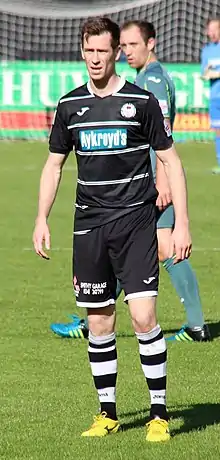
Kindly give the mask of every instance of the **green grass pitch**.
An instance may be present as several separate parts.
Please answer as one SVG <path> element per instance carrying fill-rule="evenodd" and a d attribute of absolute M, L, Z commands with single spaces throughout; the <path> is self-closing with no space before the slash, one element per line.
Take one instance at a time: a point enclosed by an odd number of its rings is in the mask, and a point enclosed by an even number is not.
<path fill-rule="evenodd" d="M 50 220 L 52 247 L 50 261 L 40 260 L 32 250 L 32 233 L 37 206 L 38 187 L 40 172 L 47 155 L 47 145 L 43 143 L 1 142 L 0 195 L 1 222 L 0 229 L 1 310 L 0 351 L 1 360 L 0 383 L 0 459 L 11 460 L 58 460 L 69 459 L 98 460 L 187 459 L 216 460 L 220 458 L 220 368 L 219 364 L 220 348 L 220 315 L 219 311 L 220 283 L 220 226 L 219 211 L 220 177 L 210 175 L 210 169 L 215 163 L 214 144 L 179 144 L 178 149 L 187 172 L 191 222 L 194 250 L 191 260 L 198 277 L 206 320 L 209 324 L 214 337 L 213 343 L 168 343 L 168 407 L 172 418 L 170 425 L 173 436 L 170 443 L 161 445 L 146 444 L 144 427 L 149 407 L 148 392 L 139 362 L 137 343 L 133 335 L 126 306 L 121 297 L 117 307 L 119 372 L 118 381 L 118 415 L 124 429 L 122 433 L 102 439 L 82 439 L 79 434 L 92 423 L 92 417 L 99 408 L 87 358 L 87 342 L 80 340 L 62 340 L 53 335 L 49 329 L 50 322 L 66 320 L 66 314 L 77 311 L 72 292 L 71 273 L 72 217 L 76 170 L 73 155 L 69 158 L 64 170 L 61 186 Z M 167 335 L 178 328 L 185 322 L 184 312 L 165 272 L 161 268 L 161 282 L 158 309 L 159 322 Z"/>

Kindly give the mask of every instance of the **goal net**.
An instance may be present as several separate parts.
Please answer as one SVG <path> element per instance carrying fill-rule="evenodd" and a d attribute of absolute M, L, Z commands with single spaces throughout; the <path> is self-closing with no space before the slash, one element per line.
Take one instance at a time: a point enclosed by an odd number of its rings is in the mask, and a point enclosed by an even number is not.
<path fill-rule="evenodd" d="M 174 80 L 177 92 L 177 115 L 175 127 L 175 135 L 178 140 L 193 139 L 206 140 L 212 138 L 212 133 L 209 128 L 208 112 L 209 88 L 200 78 L 200 51 L 206 41 L 205 32 L 205 25 L 208 18 L 220 15 L 220 0 L 122 0 L 111 0 L 107 2 L 103 0 L 90 0 L 84 1 L 62 0 L 0 0 L 0 72 L 1 94 L 0 121 L 0 138 L 44 139 L 48 137 L 53 111 L 60 96 L 86 81 L 87 73 L 80 54 L 80 31 L 85 18 L 94 15 L 107 15 L 120 24 L 131 19 L 146 19 L 154 23 L 158 35 L 157 46 L 157 56 L 164 63 Z M 132 82 L 136 73 L 123 62 L 119 62 L 117 70 Z"/>

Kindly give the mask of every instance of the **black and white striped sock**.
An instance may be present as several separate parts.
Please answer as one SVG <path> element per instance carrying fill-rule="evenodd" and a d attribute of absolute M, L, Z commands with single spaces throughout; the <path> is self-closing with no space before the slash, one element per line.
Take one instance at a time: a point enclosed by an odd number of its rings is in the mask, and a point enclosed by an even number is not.
<path fill-rule="evenodd" d="M 166 366 L 167 356 L 166 343 L 159 325 L 158 325 L 147 333 L 136 333 L 139 343 L 139 350 L 142 367 L 149 389 L 151 402 L 151 418 L 158 417 L 167 420 L 168 418 L 166 407 Z"/>
<path fill-rule="evenodd" d="M 97 390 L 100 403 L 100 408 L 101 412 L 106 412 L 108 417 L 114 420 L 117 420 L 116 411 L 116 390 L 117 368 L 117 355 L 116 346 L 115 333 L 104 336 L 95 336 L 89 331 L 89 344 L 88 351 L 91 368 L 95 386 Z"/>

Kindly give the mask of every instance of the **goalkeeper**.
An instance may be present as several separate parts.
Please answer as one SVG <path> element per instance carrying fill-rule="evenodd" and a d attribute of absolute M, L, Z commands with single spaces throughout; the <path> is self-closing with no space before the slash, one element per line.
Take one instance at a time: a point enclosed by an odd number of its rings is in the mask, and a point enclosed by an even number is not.
<path fill-rule="evenodd" d="M 204 46 L 203 51 L 202 49 L 201 64 L 202 78 L 210 82 L 210 105 L 209 110 L 211 126 L 215 132 L 216 158 L 217 156 L 217 166 L 213 168 L 212 172 L 215 174 L 220 174 L 220 18 L 216 18 L 208 21 L 207 26 L 207 35 L 210 41 L 210 43 Z"/>
<path fill-rule="evenodd" d="M 187 321 L 187 325 L 168 339 L 173 340 L 189 342 L 198 341 L 206 341 L 210 340 L 210 336 L 208 326 L 204 324 L 202 309 L 197 280 L 189 262 L 186 259 L 177 264 L 174 263 L 173 259 L 168 257 L 171 233 L 174 226 L 174 210 L 171 201 L 171 196 L 164 167 L 161 162 L 156 160 L 156 155 L 152 150 L 151 155 L 151 161 L 159 196 L 157 202 L 158 207 L 157 232 L 159 247 L 159 254 L 160 260 L 170 276 L 171 281 L 178 295 L 186 310 Z M 143 21 L 131 21 L 123 25 L 121 32 L 121 48 L 125 55 L 130 66 L 137 70 L 137 77 L 135 83 L 142 88 L 152 92 L 158 99 L 165 121 L 166 128 L 168 131 L 172 128 L 175 116 L 175 89 L 172 81 L 164 69 L 158 61 L 154 52 L 155 42 L 155 30 L 153 24 Z M 57 334 L 64 337 L 82 337 L 86 335 L 86 326 L 85 321 L 73 316 L 73 322 L 64 324 L 52 324 L 51 329 Z M 117 291 L 118 296 L 121 290 L 118 282 Z"/>

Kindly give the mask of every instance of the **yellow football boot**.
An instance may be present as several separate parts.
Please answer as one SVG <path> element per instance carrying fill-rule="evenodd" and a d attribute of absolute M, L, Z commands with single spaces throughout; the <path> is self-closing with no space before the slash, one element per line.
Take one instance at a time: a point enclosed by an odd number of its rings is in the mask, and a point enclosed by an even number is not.
<path fill-rule="evenodd" d="M 147 431 L 146 440 L 150 442 L 161 442 L 170 440 L 170 434 L 167 421 L 162 419 L 157 418 L 152 420 L 146 424 Z"/>
<path fill-rule="evenodd" d="M 119 422 L 117 420 L 113 420 L 107 417 L 107 413 L 106 412 L 102 412 L 102 413 L 96 416 L 94 416 L 94 422 L 91 427 L 86 431 L 85 431 L 80 435 L 83 437 L 103 437 L 107 435 L 116 433 L 119 430 L 120 426 Z"/>

